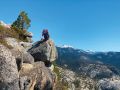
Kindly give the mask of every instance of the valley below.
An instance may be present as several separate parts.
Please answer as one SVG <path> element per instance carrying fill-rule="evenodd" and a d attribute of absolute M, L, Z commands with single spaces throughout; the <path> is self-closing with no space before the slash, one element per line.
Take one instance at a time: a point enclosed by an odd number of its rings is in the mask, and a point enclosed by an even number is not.
<path fill-rule="evenodd" d="M 75 49 L 71 47 L 57 47 L 58 53 L 58 60 L 56 60 L 57 65 L 62 68 L 63 71 L 61 72 L 64 72 L 62 76 L 65 76 L 62 78 L 66 78 L 66 82 L 71 82 L 71 86 L 72 88 L 72 84 L 75 89 L 72 90 L 120 90 L 120 56 L 120 52 L 89 52 L 79 49 Z"/>

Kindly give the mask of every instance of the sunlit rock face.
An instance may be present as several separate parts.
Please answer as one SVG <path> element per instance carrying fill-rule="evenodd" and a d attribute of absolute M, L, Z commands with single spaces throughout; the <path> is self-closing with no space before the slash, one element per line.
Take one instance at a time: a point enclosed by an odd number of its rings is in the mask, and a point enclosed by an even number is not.
<path fill-rule="evenodd" d="M 11 51 L 2 45 L 0 45 L 0 90 L 19 90 L 19 86 L 18 82 L 19 80 L 19 76 L 16 63 L 16 62 L 14 55 L 13 57 Z"/>

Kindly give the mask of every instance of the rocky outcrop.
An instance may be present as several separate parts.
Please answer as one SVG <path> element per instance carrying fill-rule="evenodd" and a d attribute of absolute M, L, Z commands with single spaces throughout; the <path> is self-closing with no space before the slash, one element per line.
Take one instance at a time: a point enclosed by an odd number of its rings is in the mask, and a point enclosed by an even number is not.
<path fill-rule="evenodd" d="M 21 68 L 19 70 L 19 74 L 18 71 L 16 61 L 14 56 L 12 55 L 11 50 L 8 49 L 2 45 L 0 45 L 0 90 L 52 90 L 54 86 L 55 82 L 55 76 L 51 71 L 50 69 L 45 66 L 44 62 L 39 61 L 31 64 L 27 63 L 22 63 Z"/>
<path fill-rule="evenodd" d="M 57 57 L 57 52 L 54 43 L 50 40 L 49 40 L 45 42 L 40 43 L 40 47 L 35 50 L 44 48 L 43 51 L 41 49 L 43 55 L 40 54 L 41 58 L 40 56 L 39 58 L 41 61 L 34 62 L 34 60 L 33 56 L 29 53 L 27 51 L 26 47 L 30 47 L 31 45 L 32 44 L 17 41 L 15 38 L 12 38 L 8 37 L 10 38 L 5 38 L 6 43 L 12 48 L 9 48 L 9 49 L 2 45 L 0 45 L 0 90 L 53 90 L 53 88 L 55 84 L 56 79 L 56 75 L 52 72 L 54 70 L 54 66 L 52 64 L 51 67 L 47 67 L 45 66 L 47 59 L 50 62 L 54 61 Z M 30 48 L 33 49 L 34 47 Z M 44 60 L 42 61 L 42 58 Z M 43 62 L 45 60 L 46 60 L 45 62 Z"/>
<path fill-rule="evenodd" d="M 53 90 L 56 80 L 56 74 L 52 71 L 54 71 L 54 65 L 50 64 L 52 63 L 52 61 L 56 60 L 57 56 L 57 53 L 56 48 L 52 40 L 42 41 L 40 41 L 32 45 L 32 38 L 33 34 L 30 32 L 25 31 L 27 30 L 20 31 L 17 29 L 16 28 L 18 27 L 11 27 L 11 25 L 8 25 L 6 24 L 2 21 L 0 21 L 1 30 L 0 35 L 1 33 L 0 48 L 0 90 Z M 45 67 L 48 65 L 50 67 Z M 34 62 L 34 58 L 36 62 Z"/>
<path fill-rule="evenodd" d="M 19 84 L 18 83 L 19 79 L 18 81 L 19 76 L 16 63 L 15 57 L 13 56 L 12 55 L 11 51 L 2 45 L 0 45 L 0 90 L 19 90 Z"/>
<path fill-rule="evenodd" d="M 35 43 L 32 47 L 33 48 L 31 48 L 27 51 L 34 57 L 35 61 L 42 61 L 46 63 L 52 62 L 53 61 L 57 59 L 57 57 L 58 57 L 56 48 L 52 40 L 49 40 L 45 41 L 39 41 Z"/>

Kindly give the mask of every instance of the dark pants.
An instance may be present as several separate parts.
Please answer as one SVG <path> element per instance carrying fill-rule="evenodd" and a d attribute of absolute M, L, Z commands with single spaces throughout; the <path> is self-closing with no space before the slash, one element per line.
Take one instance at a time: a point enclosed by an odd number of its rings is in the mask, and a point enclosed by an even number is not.
<path fill-rule="evenodd" d="M 49 38 L 49 35 L 48 34 L 44 34 L 44 39 L 46 42 Z"/>

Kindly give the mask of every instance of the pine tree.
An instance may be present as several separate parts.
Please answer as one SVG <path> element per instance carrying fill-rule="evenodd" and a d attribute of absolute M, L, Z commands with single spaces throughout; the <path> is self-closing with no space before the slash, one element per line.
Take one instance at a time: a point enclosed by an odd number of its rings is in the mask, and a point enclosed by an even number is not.
<path fill-rule="evenodd" d="M 20 12 L 20 13 L 16 21 L 15 20 L 11 26 L 20 30 L 26 30 L 30 27 L 30 23 L 31 21 L 28 16 L 26 12 L 24 11 Z"/>

